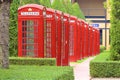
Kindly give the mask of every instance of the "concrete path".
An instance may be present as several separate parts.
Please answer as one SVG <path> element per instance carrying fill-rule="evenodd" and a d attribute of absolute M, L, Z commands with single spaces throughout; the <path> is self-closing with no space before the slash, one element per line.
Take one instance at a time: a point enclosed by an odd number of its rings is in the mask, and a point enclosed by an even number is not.
<path fill-rule="evenodd" d="M 120 78 L 92 78 L 94 79 L 90 79 L 93 80 L 120 80 Z"/>
<path fill-rule="evenodd" d="M 74 74 L 75 80 L 120 80 L 120 78 L 91 78 L 90 76 L 89 69 L 89 65 L 90 61 L 95 57 L 91 57 L 89 58 L 83 62 L 79 64 L 77 63 L 73 63 L 69 65 L 72 66 L 73 66 L 74 72 Z"/>
<path fill-rule="evenodd" d="M 95 57 L 91 57 L 89 58 L 83 62 L 79 64 L 72 64 L 70 65 L 74 67 L 74 74 L 75 80 L 90 80 L 89 67 L 89 65 L 90 61 Z"/>

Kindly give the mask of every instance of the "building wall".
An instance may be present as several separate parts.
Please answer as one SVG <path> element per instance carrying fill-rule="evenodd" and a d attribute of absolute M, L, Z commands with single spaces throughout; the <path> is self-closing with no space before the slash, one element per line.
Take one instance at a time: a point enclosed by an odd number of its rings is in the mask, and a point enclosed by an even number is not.
<path fill-rule="evenodd" d="M 109 10 L 104 8 L 104 6 L 103 2 L 107 1 L 108 4 L 109 2 L 108 1 L 110 0 L 77 0 L 78 4 L 79 2 L 80 8 L 81 8 L 83 12 L 86 17 L 86 21 L 87 19 L 89 23 L 90 21 L 90 24 L 98 24 L 99 25 L 98 28 L 103 31 L 101 31 L 102 33 L 102 44 L 100 45 L 106 46 L 107 49 L 109 49 L 110 45 L 109 37 L 110 27 L 110 17 L 109 12 L 110 14 Z"/>
<path fill-rule="evenodd" d="M 85 15 L 89 15 L 100 16 L 104 15 L 104 10 L 103 12 L 104 7 L 103 6 L 103 2 L 106 0 L 91 0 L 93 1 L 89 0 L 78 0 L 78 2 Z M 88 12 L 88 10 L 89 10 L 89 11 Z"/>

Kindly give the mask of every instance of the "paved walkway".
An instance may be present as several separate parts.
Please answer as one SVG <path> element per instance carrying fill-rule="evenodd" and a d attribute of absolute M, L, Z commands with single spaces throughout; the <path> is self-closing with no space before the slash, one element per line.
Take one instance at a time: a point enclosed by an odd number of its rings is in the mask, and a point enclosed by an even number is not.
<path fill-rule="evenodd" d="M 120 80 L 120 78 L 93 78 L 95 79 L 91 79 L 94 80 Z"/>
<path fill-rule="evenodd" d="M 74 67 L 74 74 L 75 80 L 90 80 L 89 67 L 89 65 L 90 61 L 95 57 L 91 57 L 89 58 L 83 62 L 79 64 L 72 64 L 70 65 Z"/>
<path fill-rule="evenodd" d="M 95 78 L 91 79 L 89 71 L 89 65 L 90 61 L 95 57 L 91 57 L 89 58 L 83 62 L 79 64 L 77 63 L 73 63 L 69 65 L 73 66 L 74 70 L 74 74 L 75 80 L 120 80 L 120 78 Z"/>

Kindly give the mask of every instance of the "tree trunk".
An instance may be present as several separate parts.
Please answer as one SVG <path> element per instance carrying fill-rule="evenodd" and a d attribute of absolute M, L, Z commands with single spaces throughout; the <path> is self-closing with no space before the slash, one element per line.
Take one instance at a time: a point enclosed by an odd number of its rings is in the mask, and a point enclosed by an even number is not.
<path fill-rule="evenodd" d="M 2 63 L 2 52 L 1 43 L 0 46 L 0 66 Z"/>
<path fill-rule="evenodd" d="M 75 0 L 71 0 L 72 3 L 75 3 L 77 1 Z"/>
<path fill-rule="evenodd" d="M 9 14 L 10 10 L 9 12 L 10 8 L 10 2 L 9 1 L 5 1 L 1 3 L 0 6 L 0 42 L 2 53 L 0 53 L 1 56 L 2 54 L 2 60 L 1 65 L 2 63 L 2 68 L 9 68 L 9 45 L 8 47 L 9 41 Z"/>

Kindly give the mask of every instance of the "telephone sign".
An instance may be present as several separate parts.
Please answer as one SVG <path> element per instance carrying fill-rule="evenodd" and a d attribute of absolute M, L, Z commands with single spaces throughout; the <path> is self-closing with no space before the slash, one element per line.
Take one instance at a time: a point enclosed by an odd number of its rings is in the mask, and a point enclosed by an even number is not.
<path fill-rule="evenodd" d="M 91 26 L 96 27 L 98 28 L 99 26 L 99 24 L 91 24 Z"/>
<path fill-rule="evenodd" d="M 31 17 L 31 15 L 38 16 L 39 14 L 39 12 L 21 12 L 21 15 L 26 16 L 26 15 L 30 15 Z"/>

